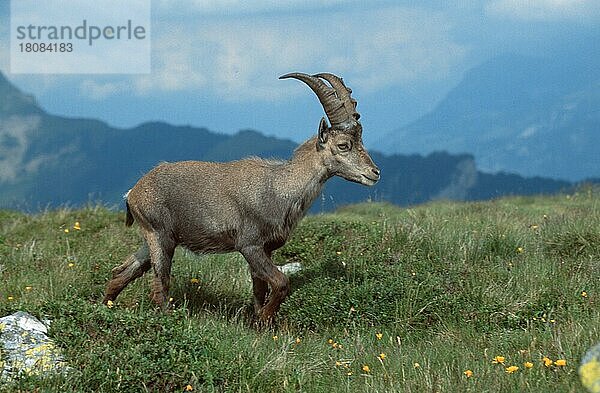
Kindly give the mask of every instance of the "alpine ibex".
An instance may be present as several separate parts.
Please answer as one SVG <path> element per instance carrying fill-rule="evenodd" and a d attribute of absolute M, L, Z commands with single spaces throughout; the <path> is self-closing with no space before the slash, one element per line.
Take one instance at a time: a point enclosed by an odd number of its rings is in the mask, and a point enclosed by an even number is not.
<path fill-rule="evenodd" d="M 371 187 L 380 179 L 380 172 L 363 146 L 360 116 L 356 109 L 357 102 L 351 96 L 351 90 L 345 86 L 341 78 L 329 73 L 316 74 L 290 73 L 279 78 L 296 78 L 305 83 L 315 92 L 323 107 L 330 124 L 322 116 L 317 134 L 298 147 L 289 161 L 277 161 L 251 158 L 225 163 L 190 161 L 160 164 L 142 177 L 126 196 L 127 215 L 126 225 L 131 226 L 135 220 L 140 226 L 145 242 L 136 253 L 128 257 L 124 263 L 112 270 L 112 278 L 107 284 L 104 303 L 114 300 L 129 283 L 153 267 L 154 275 L 151 296 L 153 301 L 165 309 L 167 302 L 172 259 L 176 246 L 181 245 L 196 253 L 222 253 L 239 251 L 249 263 L 252 280 L 255 310 L 261 321 L 269 322 L 289 292 L 289 280 L 271 261 L 272 252 L 285 244 L 290 234 L 322 189 L 325 182 L 334 175 Z"/>

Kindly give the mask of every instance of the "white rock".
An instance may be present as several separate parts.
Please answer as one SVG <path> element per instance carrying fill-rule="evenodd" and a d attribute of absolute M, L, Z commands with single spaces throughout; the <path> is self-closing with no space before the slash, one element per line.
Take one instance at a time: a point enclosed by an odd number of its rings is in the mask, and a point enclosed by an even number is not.
<path fill-rule="evenodd" d="M 600 342 L 593 347 L 589 349 L 583 357 L 578 371 L 579 373 L 582 384 L 587 388 L 590 393 L 600 393 Z"/>
<path fill-rule="evenodd" d="M 297 262 L 293 262 L 280 266 L 278 266 L 278 269 L 283 273 L 287 275 L 291 275 L 296 273 L 302 270 L 302 267 L 301 263 Z"/>
<path fill-rule="evenodd" d="M 2 355 L 0 362 L 0 381 L 11 381 L 21 375 L 43 375 L 53 372 L 62 372 L 68 370 L 61 351 L 47 335 L 47 326 L 31 315 L 20 311 L 0 319 L 0 348 Z"/>
<path fill-rule="evenodd" d="M 16 325 L 21 329 L 26 331 L 35 332 L 35 331 L 47 334 L 47 326 L 45 325 L 36 318 L 27 313 L 19 311 L 11 315 L 1 318 L 0 319 L 0 323 L 9 326 Z"/>

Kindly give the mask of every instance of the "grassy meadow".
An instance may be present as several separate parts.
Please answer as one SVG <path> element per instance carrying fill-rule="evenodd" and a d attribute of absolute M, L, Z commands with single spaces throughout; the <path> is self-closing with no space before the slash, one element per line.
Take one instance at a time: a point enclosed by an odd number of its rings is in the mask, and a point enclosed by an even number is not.
<path fill-rule="evenodd" d="M 50 335 L 63 350 L 72 371 L 66 375 L 43 379 L 25 375 L 16 385 L 0 387 L 0 391 L 80 392 L 173 392 L 583 392 L 576 370 L 585 350 L 600 340 L 600 193 L 587 188 L 573 194 L 548 197 L 516 197 L 478 203 L 436 202 L 407 209 L 374 202 L 345 207 L 332 214 L 309 216 L 302 221 L 288 244 L 274 254 L 276 263 L 300 262 L 305 269 L 291 277 L 292 292 L 280 311 L 277 328 L 255 329 L 252 316 L 251 284 L 245 260 L 238 254 L 197 256 L 178 249 L 174 259 L 171 295 L 175 310 L 169 314 L 158 313 L 149 301 L 149 274 L 129 285 L 110 309 L 100 303 L 110 270 L 137 249 L 140 239 L 137 229 L 124 227 L 124 215 L 101 207 L 50 211 L 33 216 L 0 210 L 0 316 L 21 310 L 52 320 Z"/>

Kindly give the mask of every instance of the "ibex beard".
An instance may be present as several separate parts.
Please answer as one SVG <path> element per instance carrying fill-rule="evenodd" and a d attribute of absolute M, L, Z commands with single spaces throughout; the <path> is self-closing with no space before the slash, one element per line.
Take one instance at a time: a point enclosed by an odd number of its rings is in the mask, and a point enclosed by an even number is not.
<path fill-rule="evenodd" d="M 270 323 L 289 292 L 289 280 L 271 261 L 273 251 L 283 246 L 328 179 L 335 176 L 369 186 L 373 185 L 380 179 L 380 172 L 363 146 L 360 116 L 356 109 L 356 102 L 340 77 L 327 73 L 316 74 L 290 73 L 279 78 L 295 78 L 307 84 L 319 98 L 329 122 L 323 116 L 319 125 L 318 134 L 300 145 L 289 161 L 278 161 L 253 158 L 223 163 L 192 161 L 160 164 L 142 177 L 126 195 L 127 218 L 126 225 L 130 226 L 137 220 L 144 239 L 142 246 L 121 265 L 112 270 L 112 278 L 107 284 L 104 302 L 113 301 L 128 284 L 152 268 L 154 274 L 151 293 L 152 300 L 163 309 L 167 308 L 170 273 L 173 254 L 178 245 L 197 253 L 215 253 L 240 252 L 249 264 L 252 279 L 255 311 L 260 321 Z"/>

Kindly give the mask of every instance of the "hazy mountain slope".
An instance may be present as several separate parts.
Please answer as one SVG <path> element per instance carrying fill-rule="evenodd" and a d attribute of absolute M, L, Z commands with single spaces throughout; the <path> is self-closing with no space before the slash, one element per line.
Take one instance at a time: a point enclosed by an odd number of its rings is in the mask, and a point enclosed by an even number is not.
<path fill-rule="evenodd" d="M 600 65 L 596 61 L 600 56 L 580 54 L 571 58 L 567 54 L 550 59 L 540 59 L 517 56 L 504 56 L 496 58 L 468 72 L 461 83 L 430 113 L 413 123 L 390 134 L 390 143 L 383 147 L 384 152 L 415 153 L 425 154 L 432 151 L 445 150 L 454 153 L 468 152 L 475 156 L 478 167 L 486 171 L 509 171 L 528 176 L 542 176 L 576 180 L 600 175 L 600 161 L 598 150 L 600 143 Z"/>

